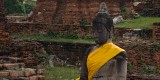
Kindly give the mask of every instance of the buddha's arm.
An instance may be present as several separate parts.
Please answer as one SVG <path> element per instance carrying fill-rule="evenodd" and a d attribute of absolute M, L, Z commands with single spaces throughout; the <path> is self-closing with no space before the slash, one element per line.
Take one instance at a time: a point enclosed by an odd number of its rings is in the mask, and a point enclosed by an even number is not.
<path fill-rule="evenodd" d="M 92 48 L 88 48 L 86 52 L 82 61 L 82 64 L 80 72 L 80 80 L 88 80 L 88 75 L 87 62 L 87 58 L 89 53 L 91 49 Z"/>
<path fill-rule="evenodd" d="M 117 80 L 126 80 L 127 78 L 127 59 L 126 52 L 121 52 L 117 57 L 117 69 L 118 75 Z"/>

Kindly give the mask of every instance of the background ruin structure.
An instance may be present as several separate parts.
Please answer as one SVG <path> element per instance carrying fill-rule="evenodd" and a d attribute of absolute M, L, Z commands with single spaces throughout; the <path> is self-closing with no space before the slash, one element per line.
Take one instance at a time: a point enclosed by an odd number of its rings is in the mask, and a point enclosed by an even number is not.
<path fill-rule="evenodd" d="M 134 4 L 134 10 L 141 15 L 144 16 L 158 17 L 160 17 L 160 1 L 158 0 L 134 0 L 136 4 L 135 6 Z"/>
<path fill-rule="evenodd" d="M 0 44 L 4 44 L 8 43 L 9 38 L 8 37 L 9 34 L 5 31 L 6 21 L 5 15 L 4 11 L 3 0 L 0 0 Z"/>
<path fill-rule="evenodd" d="M 33 14 L 31 15 L 29 19 L 34 22 L 41 23 L 61 24 L 71 24 L 80 25 L 80 22 L 83 21 L 87 24 L 91 24 L 91 22 L 98 11 L 99 10 L 99 6 L 101 2 L 105 2 L 106 3 L 109 10 L 109 12 L 112 16 L 116 16 L 121 14 L 121 9 L 125 7 L 126 8 L 127 8 L 129 14 L 131 12 L 133 8 L 132 3 L 133 5 L 133 0 L 100 0 L 37 0 L 37 5 L 35 9 L 33 10 Z"/>

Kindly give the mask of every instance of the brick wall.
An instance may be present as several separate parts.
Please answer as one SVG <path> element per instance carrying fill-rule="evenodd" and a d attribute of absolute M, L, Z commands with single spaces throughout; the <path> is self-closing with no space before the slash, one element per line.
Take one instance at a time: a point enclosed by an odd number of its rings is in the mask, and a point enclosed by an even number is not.
<path fill-rule="evenodd" d="M 117 42 L 116 44 L 126 50 L 126 51 L 128 55 L 128 78 L 133 79 L 144 79 L 155 80 L 160 79 L 160 78 L 156 76 L 160 74 L 160 54 L 160 48 L 159 43 L 143 42 L 134 42 L 130 43 L 126 42 Z M 45 48 L 45 49 L 49 55 L 54 55 L 59 58 L 59 63 L 61 63 L 61 65 L 67 65 L 67 64 L 71 65 L 75 65 L 79 66 L 79 64 L 81 61 L 84 55 L 87 48 L 96 44 L 91 44 L 77 43 L 73 43 L 55 42 L 41 42 L 43 41 L 39 42 L 42 43 Z M 150 75 L 148 74 L 153 74 L 155 75 Z M 55 65 L 57 65 L 56 62 Z"/>
<path fill-rule="evenodd" d="M 135 11 L 143 16 L 157 17 L 160 17 L 159 13 L 160 15 L 160 1 L 158 0 L 142 0 L 138 2 L 142 2 L 136 6 L 134 6 Z"/>
<path fill-rule="evenodd" d="M 45 64 L 43 63 L 47 62 L 46 56 L 47 56 L 42 44 L 38 43 L 38 42 L 23 40 L 22 40 L 15 39 L 11 41 L 10 42 L 8 45 L 4 46 L 1 45 L 0 50 L 0 74 L 1 78 L 0 79 L 5 80 L 45 80 L 44 71 L 42 64 Z"/>
<path fill-rule="evenodd" d="M 78 35 L 82 37 L 86 37 L 91 38 L 92 36 L 92 26 L 85 26 L 71 25 L 55 24 L 47 24 L 31 23 L 8 23 L 6 28 L 7 32 L 9 32 L 11 34 L 46 34 L 50 28 L 54 33 L 56 33 L 71 34 Z M 133 37 L 137 37 L 134 39 L 139 39 L 150 40 L 152 37 L 152 29 L 144 29 L 138 30 L 138 31 L 133 29 L 127 28 L 115 28 L 114 34 L 114 38 L 119 39 L 117 40 L 126 38 L 123 36 L 125 35 L 129 35 L 126 37 L 131 37 L 127 39 L 130 39 Z M 130 35 L 127 34 L 129 33 Z"/>
<path fill-rule="evenodd" d="M 87 0 L 66 0 L 68 1 L 61 0 L 57 1 L 55 0 L 51 1 L 45 0 L 46 1 L 37 0 L 37 7 L 33 10 L 33 14 L 30 18 L 30 21 L 37 22 L 49 23 L 56 24 L 60 23 L 63 24 L 74 24 L 78 25 L 80 24 L 79 22 L 83 19 L 85 19 L 88 23 L 89 24 L 91 23 L 94 17 L 98 11 L 99 10 L 99 6 L 101 1 L 97 0 L 85 1 Z M 120 14 L 120 9 L 119 0 L 107 0 L 103 1 L 106 2 L 108 8 L 111 15 L 115 16 Z M 132 0 L 126 0 L 124 5 L 127 9 L 128 7 L 128 11 L 131 11 L 132 7 Z"/>
<path fill-rule="evenodd" d="M 7 26 L 7 28 L 6 28 L 9 33 L 12 34 L 31 34 L 40 33 L 44 34 L 48 31 L 49 25 L 47 24 L 31 23 L 8 23 Z"/>
<path fill-rule="evenodd" d="M 3 2 L 4 1 L 0 0 L 0 44 L 4 44 L 8 43 L 9 39 L 8 37 L 9 35 L 6 31 L 5 33 L 5 28 L 6 22 L 4 10 Z"/>
<path fill-rule="evenodd" d="M 50 28 L 54 33 L 59 33 L 70 34 L 74 34 L 79 35 L 83 37 L 88 36 L 90 37 L 92 33 L 92 31 L 91 26 L 86 26 L 70 25 L 64 25 L 60 24 L 54 25 L 55 24 L 51 25 L 47 24 L 31 23 L 7 23 L 7 27 L 6 28 L 7 32 L 9 32 L 11 34 L 46 34 Z"/>
<path fill-rule="evenodd" d="M 4 64 L 7 63 L 21 63 L 25 64 L 25 66 L 35 66 L 39 64 L 41 62 L 45 62 L 50 56 L 45 56 L 48 57 L 48 58 L 44 58 L 45 54 L 42 53 L 47 53 L 50 55 L 54 55 L 53 62 L 54 65 L 64 66 L 71 65 L 75 65 L 79 66 L 82 59 L 85 53 L 86 49 L 96 44 L 80 43 L 74 43 L 56 42 L 36 41 L 19 40 L 15 40 L 7 47 L 3 49 L 7 51 L 5 51 L 1 50 L 0 53 L 1 55 L 0 60 L 0 64 L 1 64 L 0 68 L 4 68 L 6 65 L 17 66 L 23 66 L 22 64 Z M 116 42 L 117 45 L 125 49 L 128 55 L 128 76 L 133 79 L 135 79 L 136 76 L 138 80 L 139 79 L 145 79 L 147 76 L 150 80 L 156 80 L 151 78 L 152 77 L 153 78 L 153 76 L 150 76 L 150 79 L 146 74 L 153 74 L 155 79 L 157 77 L 155 76 L 160 74 L 160 53 L 160 48 L 159 43 L 154 43 L 148 42 L 142 41 L 144 42 L 133 41 L 135 42 Z M 40 55 L 39 57 L 35 57 L 35 55 Z M 5 72 L 7 76 L 8 73 L 9 72 Z M 19 73 L 20 72 L 16 73 L 19 74 Z M 17 75 L 15 74 L 14 74 L 12 75 Z M 1 70 L 0 72 L 1 74 Z"/>
<path fill-rule="evenodd" d="M 79 35 L 83 37 L 87 36 L 90 37 L 92 33 L 92 26 L 85 26 L 71 25 L 60 25 L 62 24 L 58 25 L 53 25 L 55 24 L 51 25 L 51 29 L 54 30 L 52 31 L 56 33 L 59 32 L 67 34 L 75 34 Z"/>
<path fill-rule="evenodd" d="M 49 55 L 54 55 L 56 56 L 63 61 L 67 61 L 67 63 L 63 65 L 67 65 L 67 64 L 71 65 L 75 65 L 79 66 L 80 59 L 81 61 L 83 56 L 84 56 L 86 49 L 92 45 L 93 45 L 95 44 L 80 43 L 73 43 L 57 42 L 52 42 L 40 41 L 41 45 L 42 43 L 43 45 L 45 48 L 45 49 Z"/>
<path fill-rule="evenodd" d="M 35 9 L 33 11 L 33 15 L 31 15 L 29 19 L 30 21 L 37 22 L 42 23 L 40 22 L 47 23 L 51 23 L 53 19 L 53 17 L 55 14 L 55 13 L 57 6 L 57 0 L 37 0 L 37 4 Z"/>

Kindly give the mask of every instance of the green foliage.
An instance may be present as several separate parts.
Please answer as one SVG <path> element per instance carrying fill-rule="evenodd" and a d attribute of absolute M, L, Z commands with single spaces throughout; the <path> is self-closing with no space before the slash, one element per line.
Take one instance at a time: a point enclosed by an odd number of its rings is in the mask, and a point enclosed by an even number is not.
<path fill-rule="evenodd" d="M 155 67 L 154 66 L 153 73 L 156 74 L 158 73 L 158 69 Z"/>
<path fill-rule="evenodd" d="M 53 29 L 52 31 L 49 27 L 47 34 L 47 35 L 51 37 L 55 35 L 53 31 Z"/>
<path fill-rule="evenodd" d="M 21 8 L 16 1 L 17 0 L 3 0 L 4 2 L 5 12 L 6 14 L 13 13 L 18 13 L 22 12 L 21 9 Z"/>
<path fill-rule="evenodd" d="M 132 64 L 128 62 L 127 65 L 127 69 L 130 71 L 133 67 L 133 65 Z"/>
<path fill-rule="evenodd" d="M 30 12 L 33 8 L 34 6 L 35 8 L 35 1 L 31 0 L 26 0 L 29 1 L 27 5 L 27 2 L 26 4 L 22 4 L 24 3 L 24 0 L 3 0 L 4 2 L 5 13 L 8 14 L 21 13 L 25 14 L 26 16 L 27 13 L 31 13 Z"/>
<path fill-rule="evenodd" d="M 82 18 L 80 21 L 80 25 L 81 27 L 85 27 L 86 25 L 90 25 L 89 24 L 86 19 Z"/>
<path fill-rule="evenodd" d="M 90 34 L 86 35 L 80 38 L 82 39 L 89 40 L 93 40 L 94 39 L 92 35 L 93 34 Z"/>
<path fill-rule="evenodd" d="M 144 63 L 143 64 L 143 71 L 147 74 L 149 74 L 149 70 L 148 66 Z"/>
<path fill-rule="evenodd" d="M 63 38 L 74 39 L 78 39 L 80 37 L 76 34 L 74 34 L 68 33 L 69 34 L 58 32 L 57 33 L 53 32 L 54 31 L 49 28 L 47 34 L 48 37 L 55 38 Z"/>
<path fill-rule="evenodd" d="M 121 7 L 120 9 L 122 14 L 128 12 L 128 9 L 125 7 Z"/>
<path fill-rule="evenodd" d="M 32 11 L 34 7 L 31 5 L 26 4 L 24 5 L 25 7 L 25 13 L 28 14 Z"/>
<path fill-rule="evenodd" d="M 128 45 L 131 47 L 135 48 L 139 46 L 140 45 L 142 44 L 136 43 L 129 43 Z"/>
<path fill-rule="evenodd" d="M 156 66 L 154 66 L 146 65 L 144 62 L 143 65 L 143 72 L 146 74 L 158 74 L 158 70 Z"/>
<path fill-rule="evenodd" d="M 160 49 L 160 44 L 152 44 L 150 49 L 150 53 L 153 54 Z"/>
<path fill-rule="evenodd" d="M 6 50 L 4 49 L 6 48 L 2 45 L 0 45 L 0 51 Z"/>
<path fill-rule="evenodd" d="M 47 33 L 47 36 L 53 38 L 61 38 L 74 39 L 79 39 L 79 36 L 76 34 L 66 33 L 68 34 L 59 32 L 55 33 L 50 29 L 49 29 Z"/>
<path fill-rule="evenodd" d="M 54 33 L 50 28 L 47 33 L 48 37 L 54 38 L 58 38 L 71 39 L 80 39 L 89 40 L 93 40 L 93 37 L 91 35 L 87 35 L 83 37 L 81 37 L 77 34 L 69 33 L 62 33 L 60 32 Z"/>
<path fill-rule="evenodd" d="M 60 18 L 58 18 L 58 20 L 57 24 L 63 24 L 63 20 Z"/>
<path fill-rule="evenodd" d="M 46 53 L 38 53 L 34 54 L 34 57 L 37 58 L 41 58 L 48 59 L 49 55 Z"/>
<path fill-rule="evenodd" d="M 71 80 L 77 78 L 79 76 L 78 72 L 78 68 L 74 67 L 47 67 L 46 70 L 45 77 L 46 75 L 46 80 Z"/>
<path fill-rule="evenodd" d="M 23 12 L 25 16 L 26 15 L 26 11 L 25 4 L 24 5 L 22 0 L 16 0 L 22 11 L 22 14 Z"/>
<path fill-rule="evenodd" d="M 48 64 L 48 62 L 49 54 L 45 53 L 36 53 L 32 55 L 34 56 L 33 57 L 41 60 L 40 64 L 39 62 L 38 64 L 46 66 L 44 65 Z"/>

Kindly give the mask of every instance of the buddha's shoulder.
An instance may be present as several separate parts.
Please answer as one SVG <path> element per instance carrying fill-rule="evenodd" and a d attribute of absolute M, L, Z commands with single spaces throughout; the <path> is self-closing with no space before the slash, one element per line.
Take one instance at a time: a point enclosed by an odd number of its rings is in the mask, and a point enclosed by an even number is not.
<path fill-rule="evenodd" d="M 86 54 L 87 55 L 88 55 L 96 49 L 99 47 L 96 46 L 92 46 L 88 48 L 87 47 Z"/>
<path fill-rule="evenodd" d="M 124 51 L 120 52 L 117 56 L 114 57 L 117 59 L 123 59 L 121 60 L 126 59 L 127 59 L 127 55 L 126 51 Z"/>

